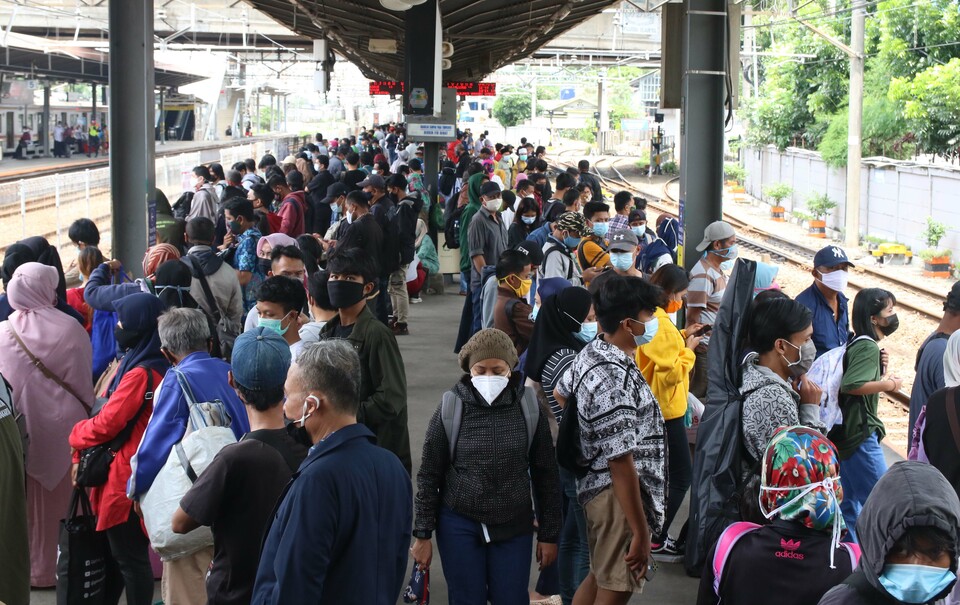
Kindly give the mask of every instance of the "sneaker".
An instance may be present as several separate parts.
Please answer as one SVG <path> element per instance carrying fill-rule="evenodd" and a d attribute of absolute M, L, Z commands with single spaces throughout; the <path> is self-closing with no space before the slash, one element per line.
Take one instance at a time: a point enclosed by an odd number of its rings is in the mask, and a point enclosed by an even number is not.
<path fill-rule="evenodd" d="M 417 296 L 418 297 L 410 297 L 409 302 L 412 304 L 418 304 L 423 302 L 421 297 Z"/>
<path fill-rule="evenodd" d="M 651 543 L 651 554 L 655 560 L 665 563 L 678 563 L 683 561 L 684 555 L 683 551 L 672 538 L 668 536 L 663 543 Z"/>

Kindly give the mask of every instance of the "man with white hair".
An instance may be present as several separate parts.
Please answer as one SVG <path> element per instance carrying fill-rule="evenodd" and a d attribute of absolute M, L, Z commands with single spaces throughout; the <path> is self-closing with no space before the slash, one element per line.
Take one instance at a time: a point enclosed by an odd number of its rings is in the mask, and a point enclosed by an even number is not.
<path fill-rule="evenodd" d="M 404 580 L 411 537 L 412 511 L 412 486 L 406 470 L 394 454 L 376 445 L 374 434 L 356 420 L 360 399 L 361 368 L 359 355 L 346 340 L 334 339 L 306 345 L 290 368 L 286 378 L 284 411 L 288 419 L 306 430 L 314 446 L 282 496 L 265 539 L 251 603 L 259 604 L 298 603 L 362 603 L 372 605 L 393 605 L 397 601 Z"/>

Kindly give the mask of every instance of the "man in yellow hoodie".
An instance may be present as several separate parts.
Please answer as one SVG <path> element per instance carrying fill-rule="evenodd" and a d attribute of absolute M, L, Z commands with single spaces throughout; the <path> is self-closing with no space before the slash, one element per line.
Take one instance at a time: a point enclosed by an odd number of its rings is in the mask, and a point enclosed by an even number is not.
<path fill-rule="evenodd" d="M 667 265 L 651 277 L 651 282 L 664 290 L 664 299 L 655 312 L 660 328 L 652 341 L 637 348 L 636 362 L 659 403 L 664 420 L 668 449 L 669 487 L 665 512 L 665 520 L 661 535 L 652 537 L 651 553 L 655 559 L 664 562 L 679 562 L 683 557 L 682 549 L 667 532 L 690 486 L 692 475 L 692 464 L 685 426 L 685 416 L 687 412 L 690 372 L 695 362 L 695 349 L 701 338 L 697 333 L 701 326 L 697 324 L 688 326 L 687 330 L 678 330 L 672 322 L 670 315 L 682 307 L 689 281 L 685 271 L 677 265 Z"/>

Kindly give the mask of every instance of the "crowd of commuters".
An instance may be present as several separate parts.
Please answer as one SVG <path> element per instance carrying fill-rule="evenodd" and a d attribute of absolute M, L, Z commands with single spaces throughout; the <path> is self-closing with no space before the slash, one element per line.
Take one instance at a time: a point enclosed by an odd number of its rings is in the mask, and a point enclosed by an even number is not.
<path fill-rule="evenodd" d="M 718 391 L 707 360 L 736 358 L 736 476 L 740 518 L 729 518 L 692 573 L 701 576 L 697 603 L 754 603 L 773 593 L 781 603 L 928 603 L 953 598 L 960 536 L 957 410 L 960 405 L 960 285 L 949 293 L 942 322 L 917 353 L 911 460 L 887 468 L 880 445 L 886 430 L 878 412 L 879 394 L 900 389 L 881 343 L 898 329 L 895 294 L 874 287 L 859 291 L 848 310 L 847 273 L 853 263 L 839 246 L 827 246 L 814 258 L 813 285 L 792 299 L 775 284 L 776 266 L 739 264 L 736 229 L 721 220 L 706 227 L 690 272 L 678 264 L 679 223 L 664 215 L 648 226 L 645 202 L 625 192 L 607 193 L 585 159 L 577 169 L 550 176 L 543 149 L 523 140 L 514 147 L 465 130 L 446 148 L 436 183 L 425 183 L 421 148 L 407 140 L 402 125 L 387 125 L 331 141 L 321 135 L 294 156 L 197 167 L 189 190 L 171 207 L 172 225 L 145 254 L 138 279 L 101 252 L 97 225 L 81 218 L 68 231 L 78 255 L 65 272 L 57 250 L 38 236 L 7 246 L 0 274 L 0 544 L 0 601 L 13 605 L 29 603 L 30 588 L 58 585 L 59 523 L 75 498 L 88 498 L 108 551 L 101 602 L 150 605 L 159 573 L 163 603 L 395 603 L 410 571 L 432 568 L 435 542 L 452 605 L 624 604 L 654 578 L 658 564 L 684 560 L 690 521 L 680 515 L 695 478 L 693 460 L 704 403 Z M 448 330 L 463 374 L 443 384 L 417 453 L 411 451 L 406 363 L 397 339 L 410 333 L 409 315 L 438 269 L 441 244 L 459 258 L 462 319 Z M 733 313 L 728 292 L 749 265 L 751 301 Z M 818 384 L 807 374 L 818 358 L 838 359 L 835 384 Z M 843 422 L 825 422 L 822 403 L 832 388 Z M 109 452 L 104 476 L 95 480 L 95 455 Z M 739 333 L 726 333 L 731 315 L 743 316 Z M 530 568 L 535 560 L 540 574 L 531 591 Z"/>

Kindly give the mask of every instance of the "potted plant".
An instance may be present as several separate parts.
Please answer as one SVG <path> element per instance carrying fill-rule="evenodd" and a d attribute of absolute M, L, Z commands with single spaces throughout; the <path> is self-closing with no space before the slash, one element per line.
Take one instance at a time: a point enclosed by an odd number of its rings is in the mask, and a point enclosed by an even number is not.
<path fill-rule="evenodd" d="M 825 218 L 838 204 L 825 194 L 813 194 L 807 202 L 806 206 L 812 218 L 808 223 L 809 228 L 809 232 L 813 237 L 822 238 L 826 238 L 826 227 Z"/>
<path fill-rule="evenodd" d="M 746 175 L 746 171 L 743 167 L 736 163 L 724 163 L 724 173 L 726 180 L 726 185 L 731 188 L 731 192 L 738 193 L 744 193 L 743 185 Z"/>
<path fill-rule="evenodd" d="M 927 216 L 927 225 L 921 235 L 928 247 L 919 254 L 924 261 L 924 275 L 929 277 L 950 278 L 952 264 L 951 260 L 952 252 L 938 247 L 948 228 L 945 224 Z"/>
<path fill-rule="evenodd" d="M 784 200 L 792 194 L 792 188 L 785 183 L 780 182 L 772 185 L 765 189 L 764 193 L 771 201 L 771 218 L 775 221 L 781 222 L 784 221 L 785 209 L 782 204 Z"/>

